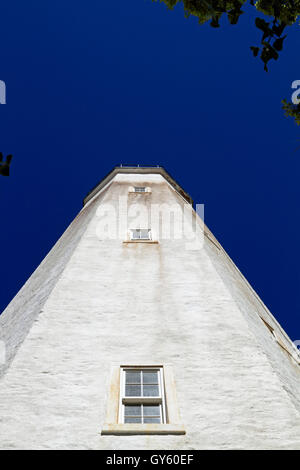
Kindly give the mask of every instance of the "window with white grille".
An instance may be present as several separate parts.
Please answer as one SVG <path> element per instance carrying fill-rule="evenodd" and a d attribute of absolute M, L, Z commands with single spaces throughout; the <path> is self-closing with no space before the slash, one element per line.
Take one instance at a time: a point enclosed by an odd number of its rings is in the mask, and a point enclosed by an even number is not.
<path fill-rule="evenodd" d="M 123 368 L 121 372 L 120 388 L 120 422 L 125 424 L 132 423 L 148 424 L 153 423 L 162 424 L 166 422 L 165 415 L 165 405 L 162 370 L 161 368 L 145 368 L 141 369 L 133 368 Z"/>
<path fill-rule="evenodd" d="M 181 420 L 178 406 L 173 372 L 171 364 L 151 365 L 145 365 L 141 364 L 131 365 L 122 365 L 114 364 L 111 369 L 111 377 L 109 387 L 105 422 L 102 427 L 101 435 L 138 435 L 147 434 L 152 435 L 167 434 L 182 435 L 186 433 L 185 428 Z"/>
<path fill-rule="evenodd" d="M 131 239 L 134 240 L 151 240 L 151 230 L 149 229 L 131 229 L 130 233 L 131 235 Z"/>
<path fill-rule="evenodd" d="M 134 192 L 139 192 L 141 193 L 146 192 L 146 187 L 134 187 Z"/>

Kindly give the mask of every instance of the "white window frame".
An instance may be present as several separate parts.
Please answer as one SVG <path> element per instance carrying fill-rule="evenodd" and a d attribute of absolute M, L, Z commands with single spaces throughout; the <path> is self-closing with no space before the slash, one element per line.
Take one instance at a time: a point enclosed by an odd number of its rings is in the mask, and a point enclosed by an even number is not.
<path fill-rule="evenodd" d="M 166 422 L 165 392 L 164 388 L 163 371 L 162 367 L 121 367 L 120 376 L 120 391 L 119 414 L 119 423 L 125 424 L 125 417 L 124 413 L 126 404 L 137 405 L 160 405 L 160 414 L 161 422 L 156 424 L 165 424 Z M 126 371 L 135 371 L 157 371 L 158 375 L 159 395 L 151 397 L 140 396 L 136 397 L 126 397 L 125 392 L 125 383 Z M 141 424 L 146 424 L 144 423 L 138 423 Z"/>
<path fill-rule="evenodd" d="M 130 193 L 146 195 L 150 195 L 152 192 L 151 187 L 147 186 L 129 186 L 128 191 Z"/>
<path fill-rule="evenodd" d="M 101 430 L 101 435 L 140 435 L 144 434 L 149 435 L 165 435 L 169 434 L 178 435 L 185 435 L 186 431 L 181 419 L 178 407 L 176 389 L 172 366 L 169 364 L 155 364 L 151 363 L 143 364 L 122 363 L 124 364 L 114 364 L 111 368 L 111 373 L 107 403 L 106 418 Z M 163 423 L 123 423 L 124 419 L 122 407 L 123 403 L 125 379 L 123 369 L 152 370 L 160 369 L 161 396 L 163 409 Z M 157 399 L 157 397 L 137 397 L 139 399 L 152 399 Z M 126 397 L 131 399 L 135 397 Z"/>
<path fill-rule="evenodd" d="M 151 229 L 141 228 L 137 228 L 133 229 L 130 229 L 130 239 L 136 241 L 152 240 L 152 233 Z M 134 232 L 136 231 L 140 231 L 142 230 L 147 230 L 148 232 L 148 237 L 140 237 L 138 238 L 133 236 Z"/>

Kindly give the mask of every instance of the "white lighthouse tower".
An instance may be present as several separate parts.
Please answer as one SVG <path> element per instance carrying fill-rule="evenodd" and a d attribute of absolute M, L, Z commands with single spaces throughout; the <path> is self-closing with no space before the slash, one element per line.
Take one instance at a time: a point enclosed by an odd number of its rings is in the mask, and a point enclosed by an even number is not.
<path fill-rule="evenodd" d="M 84 201 L 84 207 L 44 260 L 0 317 L 0 341 L 6 354 L 0 369 L 0 449 L 300 449 L 300 361 L 297 349 L 217 241 L 192 208 L 191 198 L 162 167 L 117 167 L 97 185 Z"/>

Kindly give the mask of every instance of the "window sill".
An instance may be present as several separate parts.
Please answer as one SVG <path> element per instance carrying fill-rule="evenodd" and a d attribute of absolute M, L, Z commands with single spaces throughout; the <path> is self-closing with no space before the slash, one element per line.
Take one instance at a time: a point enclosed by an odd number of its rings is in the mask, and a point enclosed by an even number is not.
<path fill-rule="evenodd" d="M 144 243 L 153 244 L 157 244 L 160 243 L 156 240 L 145 240 L 139 239 L 141 240 L 137 239 L 139 240 L 127 240 L 123 241 L 124 244 L 133 243 Z"/>
<path fill-rule="evenodd" d="M 182 435 L 186 434 L 186 432 L 183 425 L 177 424 L 105 424 L 102 429 L 101 434 L 104 435 L 143 435 L 160 435 L 169 434 L 178 435 Z"/>
<path fill-rule="evenodd" d="M 128 193 L 131 194 L 135 194 L 150 195 L 151 193 L 151 191 L 139 191 L 129 190 Z"/>

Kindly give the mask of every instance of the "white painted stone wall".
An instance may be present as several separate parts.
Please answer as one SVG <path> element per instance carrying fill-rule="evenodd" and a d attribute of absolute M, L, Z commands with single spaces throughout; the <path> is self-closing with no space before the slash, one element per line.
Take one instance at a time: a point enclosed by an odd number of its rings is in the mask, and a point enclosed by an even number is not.
<path fill-rule="evenodd" d="M 96 211 L 100 204 L 111 203 L 117 208 L 120 196 L 128 197 L 128 186 L 136 184 L 152 187 L 151 195 L 133 195 L 140 200 L 151 197 L 151 203 L 184 203 L 182 197 L 159 175 L 123 175 L 118 176 L 84 208 L 36 272 L 0 317 L 1 337 L 7 342 L 9 355 L 14 360 L 0 382 L 0 448 L 11 449 L 221 449 L 300 449 L 299 366 L 274 340 L 268 329 L 260 319 L 259 314 L 265 316 L 291 351 L 293 345 L 209 232 L 203 249 L 196 251 L 186 250 L 185 240 L 160 240 L 159 244 L 124 244 L 118 239 L 100 241 L 96 234 L 99 221 Z M 187 434 L 180 436 L 101 436 L 101 427 L 104 422 L 111 364 L 116 363 L 172 363 L 175 375 L 179 406 Z"/>

